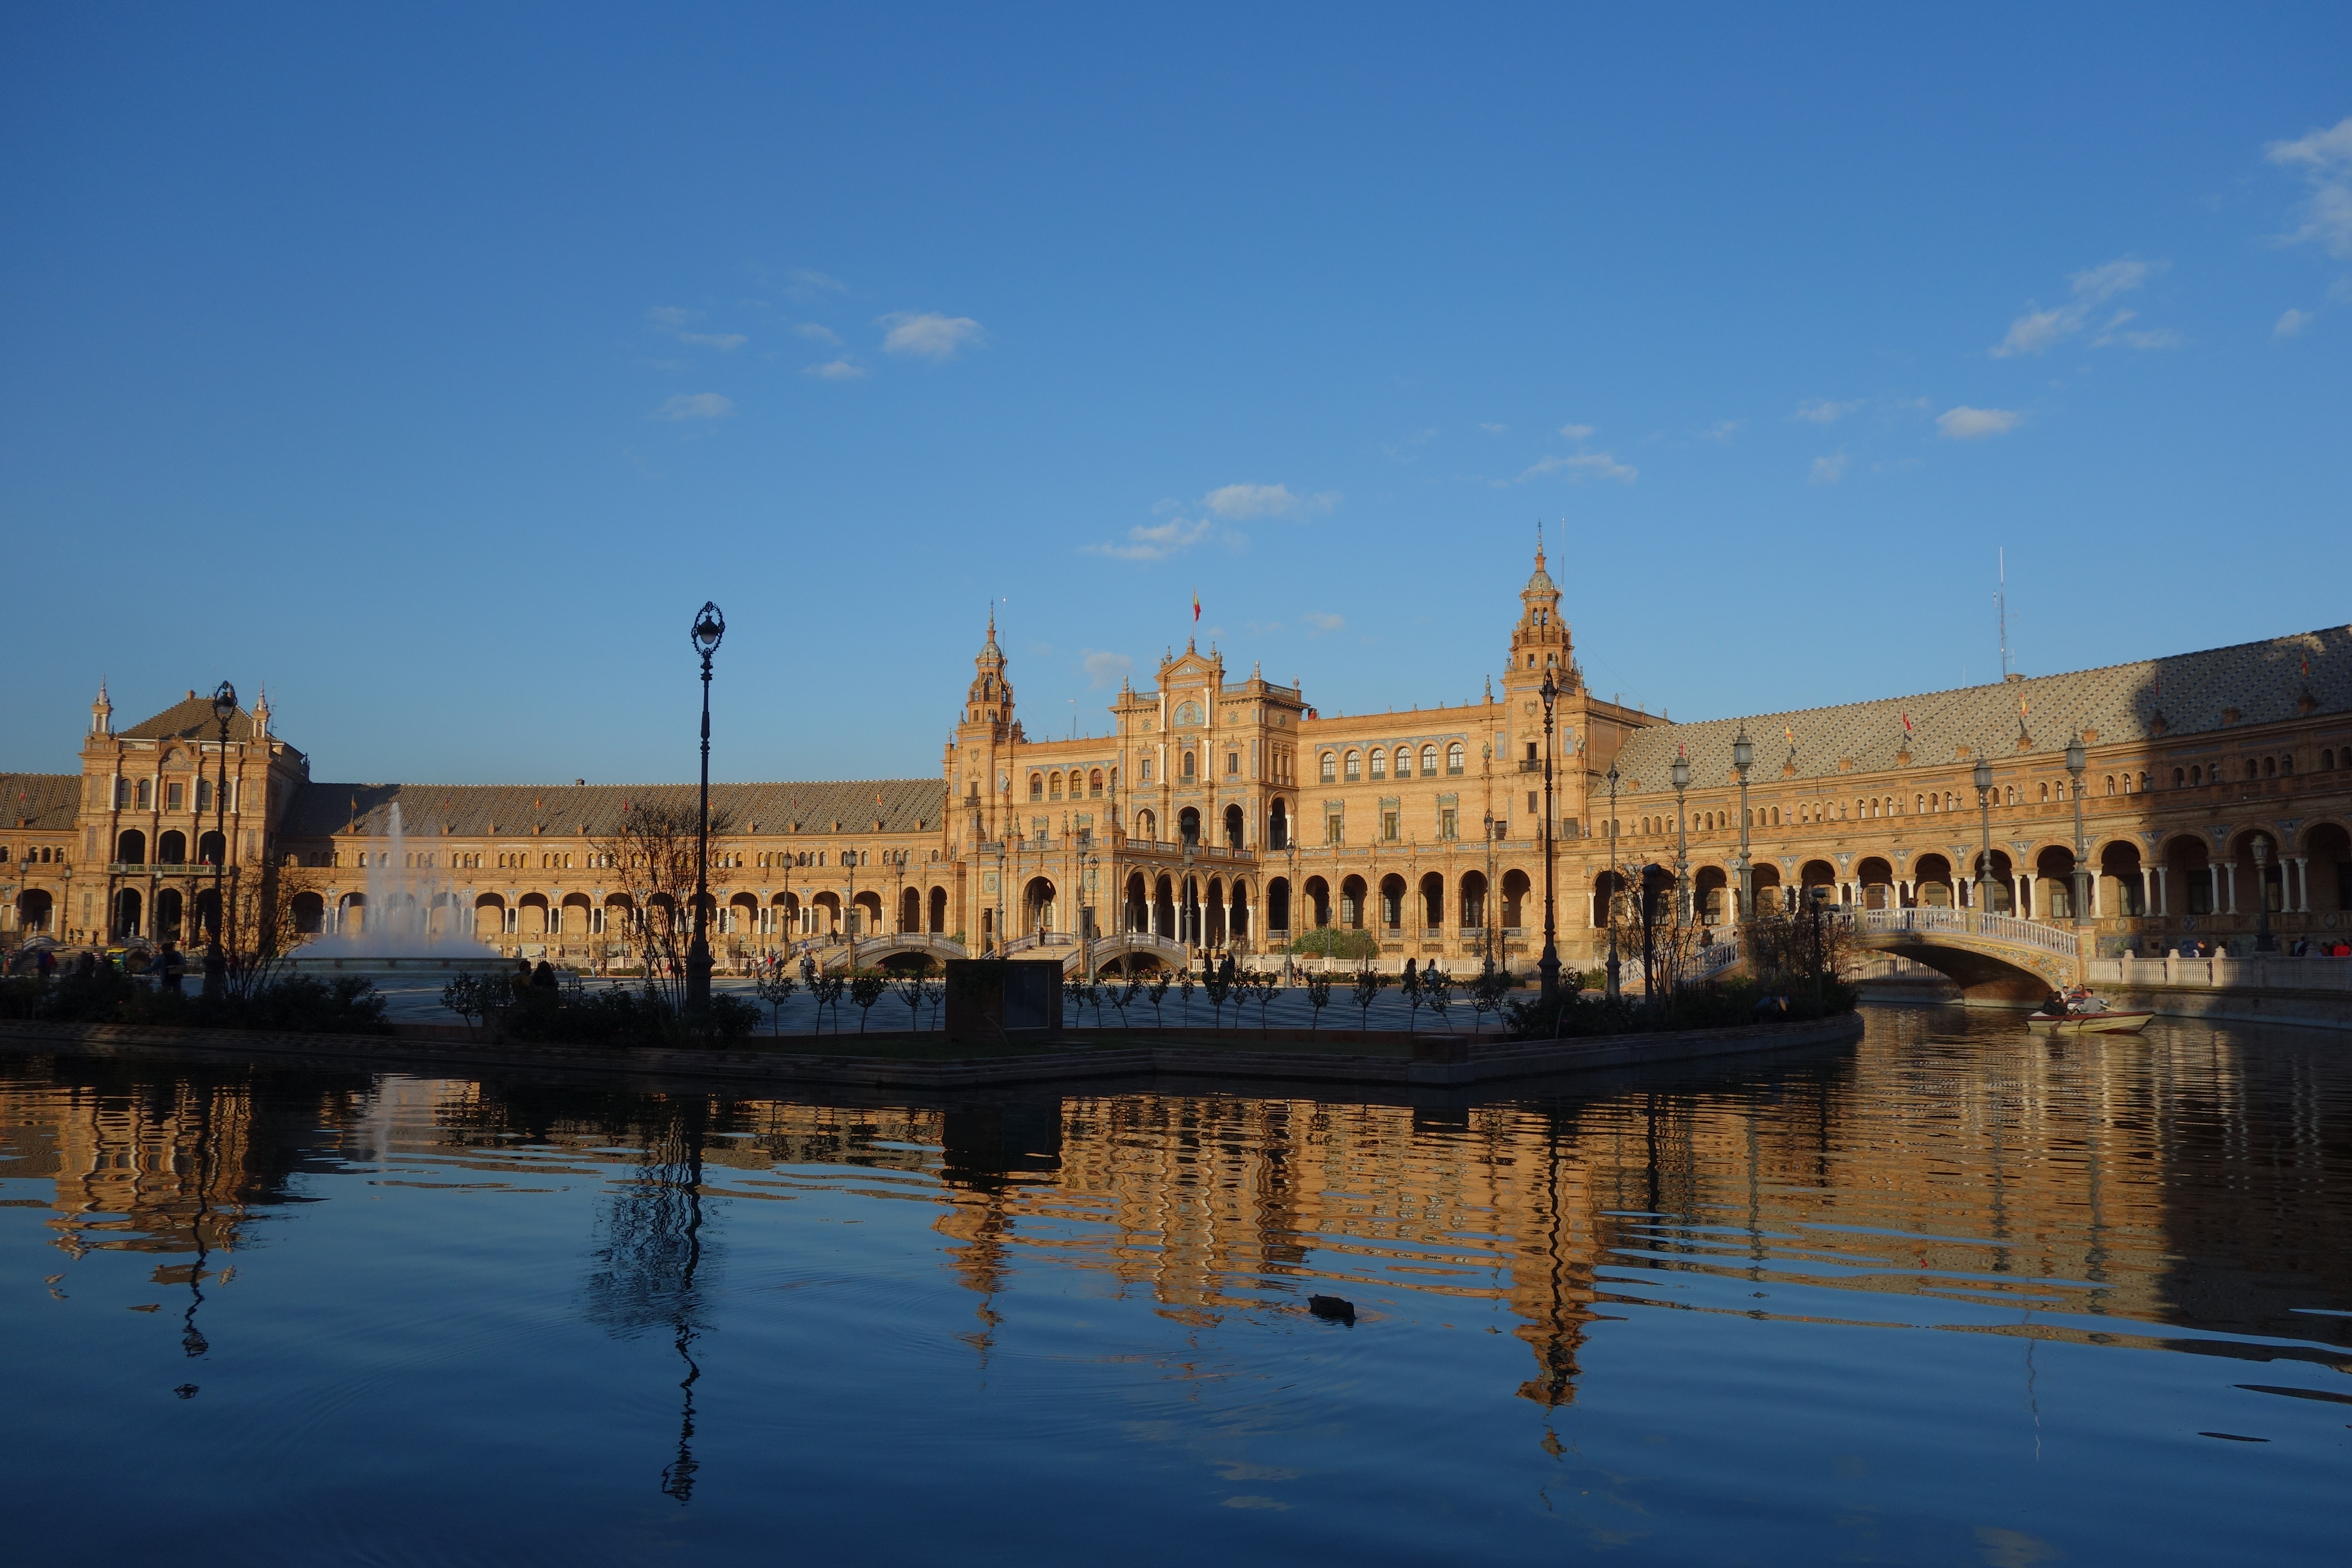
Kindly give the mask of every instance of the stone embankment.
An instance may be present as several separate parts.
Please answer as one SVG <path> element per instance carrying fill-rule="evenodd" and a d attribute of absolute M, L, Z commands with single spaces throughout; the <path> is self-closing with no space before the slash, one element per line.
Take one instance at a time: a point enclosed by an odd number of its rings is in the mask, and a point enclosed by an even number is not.
<path fill-rule="evenodd" d="M 1276 1044 L 1171 1031 L 1177 1038 L 1139 1038 L 1137 1030 L 1095 1044 L 1084 1031 L 1024 1047 L 952 1053 L 933 1036 L 870 1036 L 826 1053 L 799 1044 L 784 1048 L 604 1048 L 467 1039 L 437 1028 L 384 1037 L 326 1036 L 109 1025 L 0 1023 L 0 1043 L 90 1051 L 163 1050 L 318 1065 L 462 1074 L 509 1068 L 729 1080 L 782 1088 L 803 1084 L 927 1089 L 1144 1076 L 1226 1080 L 1454 1086 L 1603 1070 L 1646 1068 L 1843 1044 L 1862 1037 L 1861 1016 L 1847 1014 L 1819 1020 L 1575 1039 L 1519 1041 L 1440 1036 L 1387 1037 L 1388 1053 L 1349 1054 L 1349 1038 L 1321 1036 L 1320 1049 L 1282 1049 Z"/>

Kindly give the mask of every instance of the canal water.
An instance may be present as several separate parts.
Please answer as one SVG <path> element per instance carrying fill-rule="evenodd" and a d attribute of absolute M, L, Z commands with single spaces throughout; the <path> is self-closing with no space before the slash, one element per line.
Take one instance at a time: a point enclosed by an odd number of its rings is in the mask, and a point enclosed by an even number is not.
<path fill-rule="evenodd" d="M 2332 1032 L 2159 1023 L 2142 1037 L 2032 1041 L 2015 1016 L 1887 1008 L 1857 1047 L 1697 1079 L 1391 1098 L 1115 1086 L 952 1100 L 739 1097 L 614 1086 L 0 1053 L 0 1490 L 12 1560 L 35 1563 L 714 1564 L 783 1562 L 1653 1563 L 2167 1563 L 2343 1562 L 2352 1459 L 2352 1048 Z M 1352 1322 L 1309 1310 L 1315 1294 L 1351 1302 Z"/>

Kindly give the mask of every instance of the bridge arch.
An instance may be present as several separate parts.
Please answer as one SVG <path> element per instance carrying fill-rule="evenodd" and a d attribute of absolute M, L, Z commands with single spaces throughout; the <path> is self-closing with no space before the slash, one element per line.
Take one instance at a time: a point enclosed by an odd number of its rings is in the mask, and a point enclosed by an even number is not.
<path fill-rule="evenodd" d="M 1959 986 L 1967 1002 L 1987 1005 L 2031 1005 L 2080 977 L 2080 968 L 2074 932 L 2048 923 L 1957 910 L 1914 908 L 1854 913 L 1858 946 L 1904 957 L 1937 970 Z"/>

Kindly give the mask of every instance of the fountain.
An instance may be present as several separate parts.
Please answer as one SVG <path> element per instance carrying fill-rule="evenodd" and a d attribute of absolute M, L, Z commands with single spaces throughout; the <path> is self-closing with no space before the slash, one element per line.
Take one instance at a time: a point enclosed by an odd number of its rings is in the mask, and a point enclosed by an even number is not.
<path fill-rule="evenodd" d="M 288 962 L 299 970 L 363 973 L 484 969 L 503 963 L 502 954 L 473 934 L 471 909 L 459 905 L 457 889 L 445 868 L 410 866 L 400 805 L 395 800 L 389 808 L 387 829 L 389 847 L 368 866 L 359 931 L 332 931 L 299 949 Z"/>

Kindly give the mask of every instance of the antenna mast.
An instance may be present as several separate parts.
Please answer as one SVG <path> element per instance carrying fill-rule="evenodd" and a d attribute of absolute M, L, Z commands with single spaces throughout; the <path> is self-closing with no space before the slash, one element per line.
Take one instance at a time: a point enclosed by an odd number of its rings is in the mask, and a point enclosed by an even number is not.
<path fill-rule="evenodd" d="M 2005 547 L 2000 547 L 1997 552 L 1999 574 L 1997 591 L 1995 596 L 1999 634 L 2000 656 L 2002 681 L 2006 682 L 2010 673 L 2011 656 L 2006 630 L 2005 574 Z"/>

